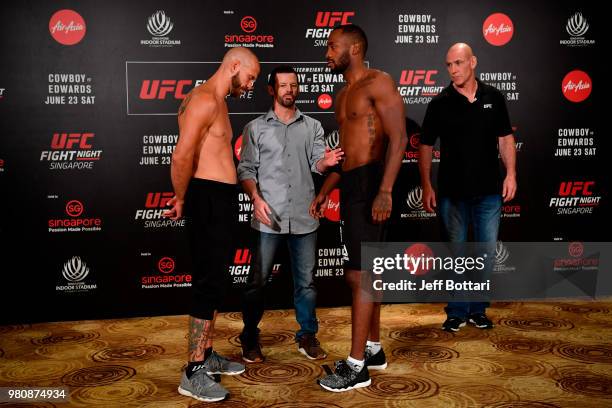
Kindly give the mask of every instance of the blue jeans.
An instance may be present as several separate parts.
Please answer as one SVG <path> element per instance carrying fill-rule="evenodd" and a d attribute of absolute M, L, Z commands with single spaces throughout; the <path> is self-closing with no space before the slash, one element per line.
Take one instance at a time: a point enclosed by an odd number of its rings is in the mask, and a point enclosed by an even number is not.
<path fill-rule="evenodd" d="M 438 203 L 438 214 L 441 220 L 444 239 L 449 242 L 468 242 L 468 229 L 471 224 L 473 232 L 473 242 L 485 243 L 487 258 L 484 270 L 491 271 L 493 264 L 500 220 L 502 200 L 501 195 L 496 194 L 463 199 L 456 199 L 445 197 L 440 197 Z M 445 310 L 448 317 L 455 317 L 466 319 L 469 315 L 484 313 L 489 304 L 488 302 L 449 302 Z"/>
<path fill-rule="evenodd" d="M 300 326 L 296 334 L 296 340 L 306 333 L 315 334 L 318 330 L 318 323 L 315 310 L 317 294 L 313 278 L 316 260 L 316 245 L 317 235 L 316 231 L 306 234 L 274 234 L 257 231 L 258 237 L 249 275 L 247 286 L 244 294 L 242 311 L 244 327 L 240 340 L 251 344 L 256 340 L 259 331 L 257 327 L 264 313 L 265 301 L 264 290 L 272 268 L 275 254 L 279 245 L 286 242 L 289 250 L 294 287 L 294 302 L 296 319 Z"/>

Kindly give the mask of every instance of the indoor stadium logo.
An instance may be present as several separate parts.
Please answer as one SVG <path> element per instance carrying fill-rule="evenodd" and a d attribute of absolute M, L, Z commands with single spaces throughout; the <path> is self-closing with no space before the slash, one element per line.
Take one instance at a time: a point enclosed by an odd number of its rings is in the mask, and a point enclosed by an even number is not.
<path fill-rule="evenodd" d="M 165 11 L 159 10 L 148 18 L 147 29 L 150 34 L 156 37 L 160 37 L 167 36 L 171 32 L 173 28 L 173 24 L 169 17 L 166 16 Z"/>
<path fill-rule="evenodd" d="M 565 98 L 572 102 L 578 103 L 587 99 L 592 91 L 592 81 L 586 72 L 579 70 L 570 71 L 563 79 L 562 84 L 562 91 Z"/>
<path fill-rule="evenodd" d="M 326 146 L 330 149 L 335 149 L 339 147 L 339 131 L 337 130 L 332 131 L 332 132 L 325 136 L 325 140 Z"/>
<path fill-rule="evenodd" d="M 497 241 L 495 253 L 495 264 L 498 265 L 502 265 L 506 262 L 509 257 L 509 252 L 506 246 L 504 245 L 502 241 Z"/>
<path fill-rule="evenodd" d="M 181 44 L 181 40 L 175 40 L 168 37 L 169 33 L 173 30 L 174 24 L 168 16 L 166 15 L 164 10 L 158 10 L 147 18 L 146 30 L 153 36 L 149 39 L 141 40 L 141 45 L 147 45 L 151 47 L 170 47 Z"/>
<path fill-rule="evenodd" d="M 86 263 L 81 260 L 79 256 L 74 256 L 68 261 L 63 266 L 62 274 L 67 281 L 72 282 L 78 282 L 83 280 L 89 273 L 89 269 Z"/>
<path fill-rule="evenodd" d="M 65 45 L 74 45 L 80 42 L 84 37 L 86 33 L 86 25 L 82 16 L 74 10 L 64 9 L 53 14 L 49 22 L 49 31 L 52 37 L 59 43 Z"/>
<path fill-rule="evenodd" d="M 502 13 L 496 13 L 491 15 L 484 21 L 482 29 L 483 31 L 483 35 L 486 41 L 495 46 L 502 46 L 508 43 L 512 39 L 514 31 L 513 23 L 509 17 Z"/>
<path fill-rule="evenodd" d="M 589 30 L 589 25 L 587 21 L 580 12 L 576 12 L 573 16 L 569 18 L 566 26 L 566 30 L 570 36 L 575 37 L 580 37 L 584 35 Z"/>
<path fill-rule="evenodd" d="M 422 197 L 423 193 L 422 187 L 418 186 L 411 190 L 408 194 L 406 200 L 409 209 L 413 211 L 424 211 Z"/>
<path fill-rule="evenodd" d="M 572 47 L 581 47 L 590 46 L 595 44 L 595 40 L 586 38 L 584 36 L 590 28 L 588 21 L 582 14 L 581 12 L 577 12 L 568 18 L 565 28 L 570 37 L 565 39 L 560 40 L 560 44 Z"/>

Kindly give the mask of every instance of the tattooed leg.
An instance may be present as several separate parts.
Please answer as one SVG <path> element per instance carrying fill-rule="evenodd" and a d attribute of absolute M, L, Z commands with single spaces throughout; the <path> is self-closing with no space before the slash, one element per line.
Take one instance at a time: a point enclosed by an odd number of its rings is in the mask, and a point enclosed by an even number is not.
<path fill-rule="evenodd" d="M 212 337 L 214 324 L 216 317 L 216 311 L 213 320 L 198 319 L 194 317 L 190 317 L 189 338 L 189 361 L 203 361 L 206 348 L 212 346 Z"/>

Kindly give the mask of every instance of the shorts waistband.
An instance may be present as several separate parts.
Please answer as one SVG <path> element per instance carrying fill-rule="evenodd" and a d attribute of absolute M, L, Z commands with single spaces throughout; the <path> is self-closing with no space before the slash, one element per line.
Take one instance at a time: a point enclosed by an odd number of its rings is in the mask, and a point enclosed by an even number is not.
<path fill-rule="evenodd" d="M 195 188 L 202 188 L 211 189 L 219 191 L 224 191 L 231 192 L 235 191 L 237 184 L 231 183 L 227 183 L 214 180 L 198 178 L 192 178 L 190 181 L 190 186 L 193 186 Z"/>
<path fill-rule="evenodd" d="M 342 175 L 343 177 L 348 176 L 350 177 L 354 175 L 356 176 L 362 174 L 369 174 L 372 172 L 381 170 L 384 166 L 383 167 L 383 162 L 379 161 L 374 161 L 354 168 L 349 170 L 343 171 Z"/>

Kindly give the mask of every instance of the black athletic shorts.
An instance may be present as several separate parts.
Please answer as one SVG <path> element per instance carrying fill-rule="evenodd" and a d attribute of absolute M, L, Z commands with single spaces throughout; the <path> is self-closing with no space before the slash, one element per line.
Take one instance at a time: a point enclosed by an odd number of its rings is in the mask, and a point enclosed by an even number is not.
<path fill-rule="evenodd" d="M 386 223 L 374 223 L 372 217 L 372 203 L 379 190 L 384 170 L 384 164 L 377 161 L 346 171 L 342 172 L 340 184 L 341 198 L 340 212 L 343 221 L 342 238 L 349 259 L 344 262 L 344 269 L 361 270 L 361 242 L 380 242 L 385 240 L 386 232 Z"/>
<path fill-rule="evenodd" d="M 199 319 L 212 320 L 215 310 L 219 309 L 224 299 L 229 281 L 229 267 L 234 246 L 233 239 L 237 221 L 237 204 L 236 185 L 203 179 L 193 178 L 190 182 L 185 198 L 184 213 L 186 218 L 193 262 L 192 277 L 192 283 L 193 301 L 190 315 Z"/>

